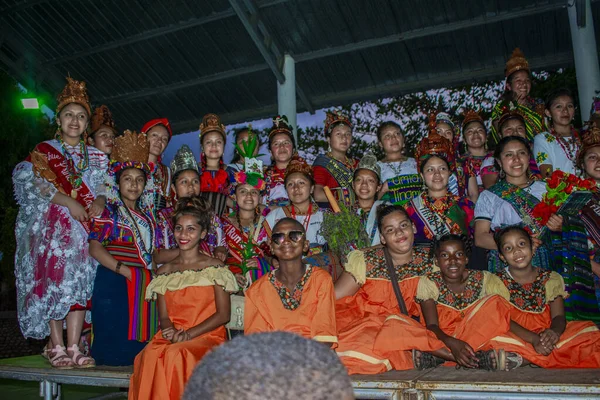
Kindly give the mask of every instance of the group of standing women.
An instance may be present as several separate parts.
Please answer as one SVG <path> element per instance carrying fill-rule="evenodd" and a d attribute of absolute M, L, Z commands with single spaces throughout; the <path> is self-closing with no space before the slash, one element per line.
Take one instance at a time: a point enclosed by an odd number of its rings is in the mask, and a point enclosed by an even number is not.
<path fill-rule="evenodd" d="M 230 319 L 230 293 L 246 294 L 246 332 L 285 329 L 324 342 L 336 350 L 350 373 L 376 373 L 391 369 L 426 368 L 449 362 L 472 368 L 510 369 L 529 363 L 541 366 L 598 367 L 597 329 L 565 320 L 600 319 L 593 283 L 600 274 L 600 125 L 591 124 L 582 134 L 573 128 L 574 98 L 567 90 L 549 96 L 544 112 L 529 95 L 531 80 L 528 63 L 518 48 L 506 65 L 506 94 L 494 110 L 490 137 L 484 119 L 474 110 L 467 111 L 460 127 L 447 112 L 431 114 L 428 135 L 420 142 L 414 158 L 406 156 L 402 128 L 391 120 L 378 126 L 377 139 L 385 155 L 379 162 L 370 152 L 358 161 L 347 154 L 352 143 L 352 121 L 340 112 L 328 112 L 324 132 L 329 149 L 310 166 L 297 154 L 294 136 L 285 116 L 274 116 L 268 138 L 272 164 L 265 169 L 256 157 L 260 143 L 250 127 L 235 131 L 236 156 L 229 166 L 222 161 L 227 135 L 218 115 L 206 114 L 200 125 L 201 158 L 198 163 L 187 145 L 179 149 L 169 168 L 160 160 L 173 134 L 168 119 L 151 119 L 139 133 L 128 131 L 119 136 L 107 106 L 92 111 L 84 83 L 70 79 L 58 98 L 56 138 L 39 144 L 27 159 L 16 166 L 13 175 L 16 197 L 21 207 L 16 225 L 17 247 L 15 263 L 20 327 L 25 337 L 50 338 L 45 353 L 53 367 L 62 369 L 135 364 L 129 398 L 178 398 L 197 361 L 211 348 L 226 340 L 224 324 Z M 543 227 L 531 213 L 546 191 L 545 179 L 558 169 L 594 180 L 593 196 L 577 217 L 552 215 Z M 321 228 L 325 215 L 336 201 L 356 213 L 371 247 L 343 255 L 344 273 L 336 269 Z M 93 339 L 89 354 L 80 344 L 83 322 L 92 323 Z M 558 354 L 579 346 L 582 356 L 565 363 Z M 519 312 L 539 312 L 536 323 L 520 319 Z M 507 345 L 516 341 L 531 347 L 529 353 Z M 472 326 L 490 326 L 479 337 Z M 559 350 L 559 340 L 571 342 Z M 66 319 L 67 344 L 62 336 Z M 528 230 L 507 229 L 516 224 Z"/>

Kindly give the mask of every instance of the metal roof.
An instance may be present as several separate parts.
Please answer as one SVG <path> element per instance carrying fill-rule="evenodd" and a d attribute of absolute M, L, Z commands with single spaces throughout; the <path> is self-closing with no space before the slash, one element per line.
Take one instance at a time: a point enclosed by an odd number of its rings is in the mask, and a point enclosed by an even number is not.
<path fill-rule="evenodd" d="M 117 0 L 95 1 L 5 0 L 0 3 L 0 65 L 27 88 L 55 96 L 62 88 L 67 74 L 86 81 L 93 105 L 108 104 L 119 128 L 139 129 L 146 120 L 160 116 L 170 118 L 176 132 L 196 130 L 203 114 L 215 111 L 228 124 L 271 116 L 277 113 L 277 80 L 282 81 L 281 62 L 286 52 L 296 59 L 296 81 L 299 112 L 358 101 L 493 78 L 502 77 L 505 61 L 515 47 L 521 47 L 534 70 L 572 65 L 573 61 L 566 0 L 431 0 L 427 1 L 409 0 L 219 0 L 201 1 Z M 593 1 L 593 14 L 597 17 L 600 11 L 600 2 Z"/>

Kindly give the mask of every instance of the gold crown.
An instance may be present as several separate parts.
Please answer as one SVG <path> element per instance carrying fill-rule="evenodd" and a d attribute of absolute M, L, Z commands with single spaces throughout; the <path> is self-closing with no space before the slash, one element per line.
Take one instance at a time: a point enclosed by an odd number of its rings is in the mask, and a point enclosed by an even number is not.
<path fill-rule="evenodd" d="M 113 160 L 120 163 L 129 162 L 147 163 L 149 155 L 149 144 L 146 135 L 126 130 L 123 135 L 116 138 L 114 148 L 111 156 Z"/>
<path fill-rule="evenodd" d="M 311 166 L 307 164 L 304 160 L 298 159 L 292 159 L 287 166 L 284 179 L 290 175 L 294 173 L 301 173 L 313 179 L 313 170 Z"/>
<path fill-rule="evenodd" d="M 330 134 L 334 124 L 340 122 L 346 125 L 351 128 L 353 127 L 352 123 L 349 117 L 345 115 L 339 110 L 335 110 L 331 111 L 327 111 L 326 114 L 325 126 L 324 131 L 326 135 Z"/>
<path fill-rule="evenodd" d="M 584 157 L 587 151 L 592 148 L 600 145 L 600 128 L 596 126 L 596 123 L 591 123 L 587 131 L 583 134 L 582 139 L 582 145 L 578 152 L 577 157 L 577 166 L 581 169 L 583 169 L 583 165 Z"/>
<path fill-rule="evenodd" d="M 80 105 L 85 108 L 89 116 L 91 116 L 91 110 L 90 101 L 88 96 L 85 82 L 75 80 L 70 77 L 66 77 L 67 83 L 60 94 L 57 97 L 57 101 L 58 105 L 56 111 L 57 115 L 67 104 L 75 103 Z"/>
<path fill-rule="evenodd" d="M 436 124 L 436 114 L 432 112 L 429 116 L 429 124 L 428 122 L 429 135 L 423 139 L 417 148 L 416 152 L 416 156 L 419 168 L 426 159 L 434 155 L 442 157 L 450 164 L 452 164 L 454 156 L 452 142 L 437 133 Z"/>
<path fill-rule="evenodd" d="M 225 127 L 222 123 L 218 115 L 211 113 L 204 115 L 202 122 L 199 127 L 200 133 L 201 138 L 207 134 L 211 132 L 217 132 L 222 135 L 224 140 L 226 140 L 226 136 Z"/>
<path fill-rule="evenodd" d="M 475 121 L 479 122 L 485 126 L 485 124 L 483 119 L 476 110 L 468 109 L 464 114 L 464 118 L 462 124 L 462 128 L 464 131 L 465 126 L 470 123 Z"/>
<path fill-rule="evenodd" d="M 279 133 L 287 134 L 292 138 L 292 128 L 289 124 L 288 119 L 286 115 L 278 115 L 272 119 L 273 124 L 269 132 L 269 138 Z"/>
<path fill-rule="evenodd" d="M 525 57 L 524 53 L 518 48 L 515 48 L 510 58 L 506 63 L 505 70 L 505 77 L 508 77 L 515 72 L 520 70 L 524 70 L 528 72 L 530 71 L 528 62 Z"/>
<path fill-rule="evenodd" d="M 194 155 L 189 146 L 184 144 L 179 148 L 174 157 L 170 165 L 172 176 L 176 175 L 180 172 L 188 170 L 193 170 L 200 173 L 200 169 Z"/>
<path fill-rule="evenodd" d="M 101 126 L 105 126 L 110 128 L 116 132 L 115 123 L 112 117 L 112 114 L 106 105 L 102 105 L 95 108 L 94 112 L 91 119 L 91 132 L 93 133 L 97 131 Z"/>

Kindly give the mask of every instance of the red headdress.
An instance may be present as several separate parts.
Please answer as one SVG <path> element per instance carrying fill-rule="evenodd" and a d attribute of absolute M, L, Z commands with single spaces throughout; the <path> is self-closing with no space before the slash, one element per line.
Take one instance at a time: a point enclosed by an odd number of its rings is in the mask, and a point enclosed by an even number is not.
<path fill-rule="evenodd" d="M 101 126 L 105 126 L 109 128 L 116 134 L 115 123 L 113 119 L 110 111 L 106 105 L 102 105 L 95 108 L 94 112 L 91 119 L 91 133 L 93 133 L 100 129 Z"/>
<path fill-rule="evenodd" d="M 451 142 L 437 133 L 436 124 L 436 114 L 432 112 L 429 116 L 429 121 L 428 125 L 429 135 L 422 140 L 416 151 L 417 162 L 420 170 L 422 164 L 428 159 L 433 156 L 438 156 L 444 158 L 451 167 L 453 165 L 454 155 L 453 147 Z"/>
<path fill-rule="evenodd" d="M 146 134 L 152 128 L 158 125 L 163 125 L 167 130 L 169 135 L 169 139 L 171 139 L 172 135 L 172 131 L 171 126 L 167 118 L 158 118 L 149 121 L 145 124 L 144 125 L 141 130 L 141 133 Z"/>
<path fill-rule="evenodd" d="M 352 129 L 353 125 L 348 116 L 344 115 L 341 111 L 337 110 L 336 110 L 326 112 L 326 117 L 324 131 L 326 136 L 330 134 L 333 127 L 336 123 L 342 123 L 346 125 Z"/>

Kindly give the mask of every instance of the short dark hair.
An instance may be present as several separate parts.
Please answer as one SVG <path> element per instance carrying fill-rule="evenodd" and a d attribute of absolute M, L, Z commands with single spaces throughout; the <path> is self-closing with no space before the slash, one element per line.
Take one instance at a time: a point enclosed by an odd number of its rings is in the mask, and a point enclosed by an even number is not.
<path fill-rule="evenodd" d="M 554 102 L 557 98 L 565 96 L 570 97 L 573 102 L 575 102 L 575 98 L 572 91 L 567 88 L 560 88 L 550 93 L 546 99 L 545 106 L 545 108 L 549 110 Z"/>
<path fill-rule="evenodd" d="M 505 235 L 512 232 L 516 232 L 520 233 L 527 238 L 532 247 L 533 243 L 530 234 L 526 229 L 519 225 L 510 225 L 512 226 L 507 226 L 495 232 L 494 236 L 494 240 L 498 249 L 498 253 L 502 254 L 502 249 L 501 245 L 502 239 Z"/>
<path fill-rule="evenodd" d="M 432 251 L 435 256 L 438 252 L 442 244 L 448 242 L 458 242 L 462 244 L 463 246 L 463 250 L 465 250 L 466 252 L 467 246 L 462 236 L 455 234 L 446 234 L 435 240 L 433 246 Z"/>
<path fill-rule="evenodd" d="M 389 128 L 394 128 L 398 129 L 401 135 L 404 136 L 404 134 L 402 131 L 402 129 L 399 124 L 393 121 L 389 120 L 381 123 L 378 127 L 376 131 L 377 137 L 380 142 L 381 140 L 381 136 L 383 132 L 384 129 Z"/>
<path fill-rule="evenodd" d="M 382 222 L 384 218 L 393 213 L 398 212 L 402 213 L 406 217 L 410 219 L 410 217 L 405 209 L 400 205 L 391 205 L 386 203 L 379 205 L 376 211 L 377 221 L 377 226 L 380 232 L 382 232 Z"/>
<path fill-rule="evenodd" d="M 340 400 L 353 399 L 353 389 L 347 371 L 334 351 L 326 348 L 324 344 L 287 332 L 280 331 L 240 336 L 216 348 L 206 355 L 195 369 L 187 384 L 182 400 L 206 399 L 211 400 L 237 399 L 242 400 L 286 399 L 309 400 L 307 399 Z"/>

